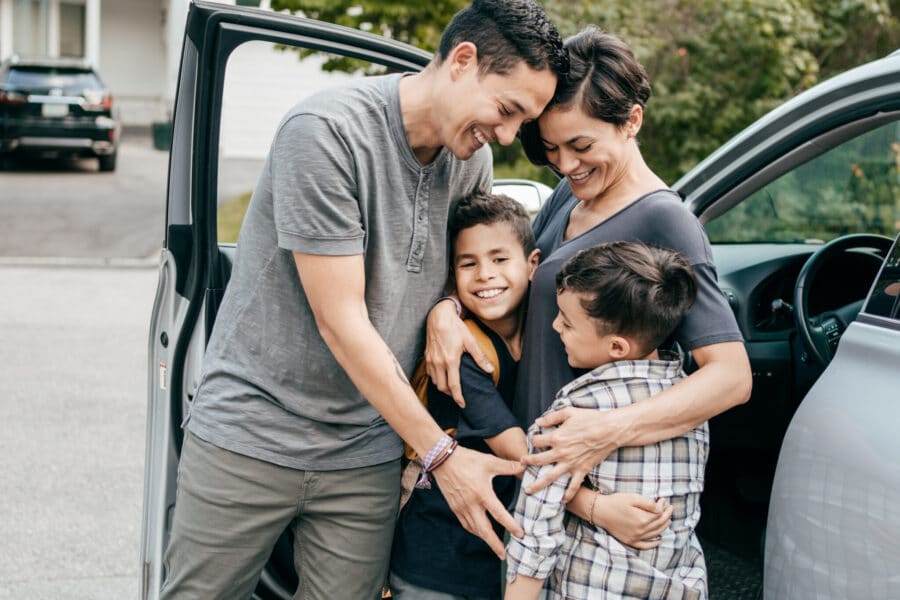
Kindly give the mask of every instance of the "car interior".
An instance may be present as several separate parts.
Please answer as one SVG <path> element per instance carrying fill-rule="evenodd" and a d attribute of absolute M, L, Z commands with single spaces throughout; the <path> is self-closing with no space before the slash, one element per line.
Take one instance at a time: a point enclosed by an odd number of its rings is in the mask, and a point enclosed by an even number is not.
<path fill-rule="evenodd" d="M 842 333 L 859 312 L 900 224 L 894 219 L 900 195 L 900 112 L 865 118 L 824 133 L 791 151 L 776 157 L 723 194 L 687 206 L 697 214 L 711 241 L 721 289 L 733 310 L 744 337 L 753 372 L 753 391 L 750 401 L 711 420 L 711 444 L 699 532 L 705 550 L 710 580 L 710 598 L 761 598 L 764 537 L 769 500 L 779 449 L 790 420 L 808 390 L 829 363 Z M 328 56 L 300 61 L 285 39 L 236 43 L 224 67 L 220 121 L 215 123 L 219 151 L 213 151 L 212 190 L 221 188 L 243 158 L 233 142 L 246 134 L 248 110 L 257 110 L 261 98 L 272 105 L 266 114 L 250 120 L 253 128 L 273 133 L 280 117 L 299 97 L 347 77 L 346 73 L 325 74 L 318 69 Z M 221 231 L 224 214 L 245 209 L 249 193 L 232 198 L 218 198 L 219 229 L 217 254 L 203 257 L 213 268 L 217 284 L 209 287 L 197 328 L 181 344 L 190 345 L 177 395 L 183 404 L 172 407 L 171 424 L 176 447 L 180 446 L 180 422 L 196 388 L 204 336 L 208 337 L 236 250 L 237 230 Z M 298 580 L 293 568 L 290 532 L 283 533 L 256 589 L 259 598 L 290 598 Z M 268 57 L 268 68 L 278 69 L 278 81 L 292 81 L 287 99 L 264 89 L 247 90 L 247 70 L 259 65 L 259 55 Z M 204 256 L 190 236 L 190 225 L 169 225 L 168 246 L 174 254 Z M 191 288 L 195 274 L 179 270 L 176 290 Z M 354 76 L 372 71 L 379 61 L 373 54 Z M 247 179 L 245 189 L 251 191 L 256 179 Z M 173 146 L 173 166 L 180 150 Z M 310 76 L 310 64 L 318 74 Z"/>

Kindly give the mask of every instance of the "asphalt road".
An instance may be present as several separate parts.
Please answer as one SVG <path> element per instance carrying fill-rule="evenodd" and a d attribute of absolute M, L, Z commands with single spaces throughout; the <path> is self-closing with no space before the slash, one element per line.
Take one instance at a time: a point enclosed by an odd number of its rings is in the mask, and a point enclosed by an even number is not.
<path fill-rule="evenodd" d="M 145 430 L 147 330 L 157 273 L 153 268 L 79 268 L 52 266 L 28 267 L 0 265 L 0 366 L 0 568 L 0 599 L 59 600 L 117 600 L 138 598 L 139 557 Z"/>
<path fill-rule="evenodd" d="M 95 159 L 16 159 L 0 173 L 0 257 L 25 259 L 46 258 L 84 259 L 91 262 L 113 259 L 156 260 L 164 238 L 164 230 L 168 153 L 154 149 L 149 133 L 125 132 L 120 146 L 117 169 L 111 173 L 99 173 Z M 218 202 L 222 202 L 251 189 L 262 166 L 262 160 L 226 160 L 220 167 Z"/>
<path fill-rule="evenodd" d="M 115 173 L 97 173 L 96 161 L 16 161 L 0 174 L 0 461 L 0 600 L 119 600 L 139 597 L 139 553 L 145 434 L 147 336 L 164 228 L 167 153 L 153 149 L 149 136 L 125 134 Z M 219 201 L 249 190 L 262 161 L 232 161 L 221 170 Z"/>

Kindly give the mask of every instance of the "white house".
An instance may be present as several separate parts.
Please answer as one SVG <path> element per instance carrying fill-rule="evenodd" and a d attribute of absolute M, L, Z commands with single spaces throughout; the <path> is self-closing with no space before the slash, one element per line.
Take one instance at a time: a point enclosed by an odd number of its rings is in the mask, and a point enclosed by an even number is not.
<path fill-rule="evenodd" d="M 166 122 L 170 119 L 176 87 L 184 25 L 190 0 L 0 0 L 0 62 L 14 55 L 84 58 L 95 65 L 118 105 L 125 127 L 147 127 L 156 122 Z M 227 87 L 223 101 L 222 156 L 257 158 L 264 156 L 277 122 L 287 109 L 308 91 L 310 82 L 323 76 L 315 59 L 298 63 L 295 54 L 275 51 L 270 47 L 249 47 L 235 52 L 226 76 L 236 84 Z M 302 70 L 304 77 L 279 77 L 288 65 L 295 71 Z M 253 124 L 242 118 L 229 118 L 229 114 L 240 115 L 253 111 Z M 246 0 L 217 0 L 229 4 L 246 4 Z M 260 8 L 268 9 L 270 0 L 260 0 Z"/>

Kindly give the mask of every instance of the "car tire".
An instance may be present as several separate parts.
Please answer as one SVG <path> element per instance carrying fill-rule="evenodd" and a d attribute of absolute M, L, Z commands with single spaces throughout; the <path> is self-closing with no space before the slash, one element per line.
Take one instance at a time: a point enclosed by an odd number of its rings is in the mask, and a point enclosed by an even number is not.
<path fill-rule="evenodd" d="M 98 156 L 99 171 L 104 172 L 111 172 L 115 170 L 117 157 L 117 152 L 108 155 L 104 155 Z"/>

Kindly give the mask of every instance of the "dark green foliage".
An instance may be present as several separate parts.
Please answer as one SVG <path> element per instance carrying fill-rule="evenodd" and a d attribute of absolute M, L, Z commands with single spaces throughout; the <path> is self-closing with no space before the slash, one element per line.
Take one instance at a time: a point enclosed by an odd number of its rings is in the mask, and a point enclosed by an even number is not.
<path fill-rule="evenodd" d="M 647 69 L 654 88 L 640 136 L 642 150 L 650 166 L 671 184 L 696 163 L 771 108 L 833 74 L 888 53 L 900 43 L 900 30 L 896 16 L 900 10 L 899 0 L 649 0 L 545 0 L 544 5 L 564 35 L 572 34 L 591 23 L 615 33 L 631 45 Z M 454 13 L 468 4 L 466 0 L 431 0 L 424 2 L 365 0 L 272 0 L 273 9 L 296 11 L 313 18 L 377 32 L 433 51 L 437 47 L 441 31 Z M 498 171 L 504 176 L 538 177 L 538 171 L 528 169 L 517 144 L 514 150 L 494 150 Z M 332 59 L 325 63 L 326 70 L 359 70 L 363 66 L 349 59 Z M 541 179 L 552 184 L 554 177 L 545 169 Z"/>

